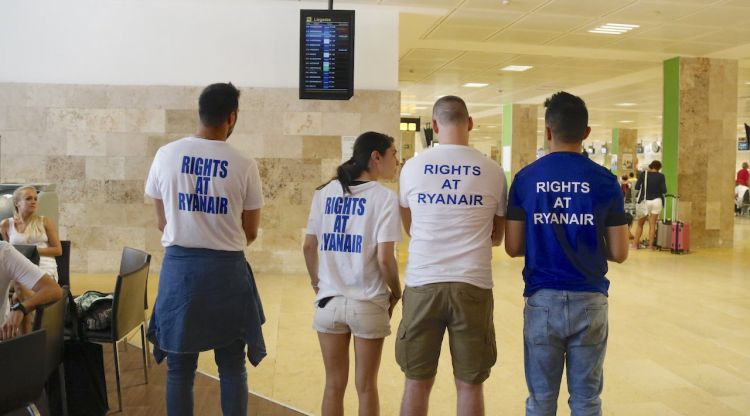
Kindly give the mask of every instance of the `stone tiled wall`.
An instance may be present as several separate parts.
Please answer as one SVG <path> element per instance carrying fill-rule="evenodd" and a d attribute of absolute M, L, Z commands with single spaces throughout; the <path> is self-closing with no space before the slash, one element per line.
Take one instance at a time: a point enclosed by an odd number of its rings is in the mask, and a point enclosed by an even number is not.
<path fill-rule="evenodd" d="M 511 163 L 511 179 L 521 169 L 536 160 L 537 128 L 538 121 L 537 116 L 538 109 L 536 105 L 525 105 L 513 104 L 512 122 L 513 124 L 512 129 L 513 135 L 512 140 Z"/>
<path fill-rule="evenodd" d="M 736 157 L 737 87 L 737 61 L 701 58 L 680 58 L 680 73 L 678 175 L 679 219 L 691 222 L 691 243 L 694 248 L 732 246 L 734 218 L 733 209 L 733 194 L 734 162 Z"/>
<path fill-rule="evenodd" d="M 121 248 L 126 245 L 145 249 L 154 255 L 153 270 L 159 270 L 163 251 L 159 243 L 160 233 L 155 227 L 153 207 L 143 193 L 144 184 L 153 155 L 160 146 L 193 133 L 197 124 L 197 100 L 201 87 L 140 86 L 134 87 L 20 84 L 0 84 L 0 182 L 48 182 L 57 184 L 60 201 L 60 236 L 73 242 L 71 269 L 77 272 L 110 272 L 118 269 Z M 399 91 L 357 91 L 350 101 L 321 101 L 299 100 L 295 89 L 272 89 L 242 88 L 238 123 L 229 142 L 243 153 L 258 160 L 266 203 L 262 212 L 260 237 L 248 250 L 248 256 L 257 270 L 273 272 L 302 272 L 301 242 L 313 189 L 332 175 L 341 157 L 340 135 L 357 135 L 363 131 L 374 130 L 399 138 Z"/>

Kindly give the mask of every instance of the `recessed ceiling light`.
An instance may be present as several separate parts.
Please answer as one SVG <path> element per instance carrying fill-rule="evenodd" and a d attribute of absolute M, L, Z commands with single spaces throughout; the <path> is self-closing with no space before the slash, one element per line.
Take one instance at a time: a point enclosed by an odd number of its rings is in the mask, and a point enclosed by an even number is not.
<path fill-rule="evenodd" d="M 484 83 L 473 82 L 469 82 L 464 84 L 463 83 L 463 87 L 474 88 L 480 88 L 485 87 L 490 84 Z"/>
<path fill-rule="evenodd" d="M 592 33 L 603 34 L 608 34 L 617 35 L 625 33 L 630 31 L 641 26 L 637 25 L 631 24 L 609 23 L 605 24 L 590 30 L 588 32 Z"/>
<path fill-rule="evenodd" d="M 503 71 L 522 72 L 530 69 L 534 67 L 533 66 L 515 65 L 510 65 L 503 68 L 502 69 Z"/>
<path fill-rule="evenodd" d="M 402 116 L 411 116 L 412 114 L 407 112 L 403 112 L 399 114 Z"/>
<path fill-rule="evenodd" d="M 750 81 L 746 82 L 743 84 L 747 85 L 750 85 Z"/>
<path fill-rule="evenodd" d="M 589 127 L 598 127 L 602 125 L 599 124 L 589 124 Z"/>
<path fill-rule="evenodd" d="M 492 125 L 489 125 L 485 127 L 489 128 L 495 128 L 498 126 Z"/>
<path fill-rule="evenodd" d="M 428 108 L 424 106 L 423 106 L 415 106 L 414 109 L 417 110 L 423 110 Z"/>
<path fill-rule="evenodd" d="M 631 120 L 621 120 L 618 122 L 623 123 L 632 123 L 635 121 Z"/>
<path fill-rule="evenodd" d="M 628 107 L 636 106 L 637 105 L 636 103 L 628 102 L 621 102 L 623 103 L 618 103 L 616 104 L 617 106 Z"/>

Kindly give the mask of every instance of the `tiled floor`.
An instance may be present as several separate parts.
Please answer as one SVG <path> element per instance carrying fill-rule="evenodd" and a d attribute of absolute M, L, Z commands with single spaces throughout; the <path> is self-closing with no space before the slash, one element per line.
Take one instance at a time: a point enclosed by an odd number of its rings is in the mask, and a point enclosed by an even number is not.
<path fill-rule="evenodd" d="M 605 368 L 604 415 L 678 415 L 713 416 L 750 415 L 750 218 L 737 220 L 734 249 L 708 249 L 681 256 L 643 250 L 632 252 L 627 262 L 621 265 L 613 264 L 610 271 L 610 339 Z M 318 414 L 324 378 L 317 338 L 310 326 L 313 312 L 312 293 L 305 275 L 257 275 L 268 321 L 264 328 L 269 355 L 258 368 L 249 368 L 250 390 L 311 413 Z M 501 249 L 495 249 L 493 265 L 495 285 L 495 320 L 500 356 L 485 389 L 488 415 L 522 415 L 526 389 L 523 373 L 522 333 L 522 259 L 509 259 Z M 393 336 L 386 339 L 379 381 L 382 415 L 396 415 L 401 397 L 403 376 L 394 360 Z M 431 402 L 431 415 L 455 415 L 455 397 L 449 358 L 444 352 Z M 85 288 L 107 288 L 106 278 L 76 277 Z M 209 374 L 217 374 L 211 354 L 202 354 L 199 368 Z M 356 414 L 356 394 L 352 385 L 346 396 L 346 414 Z M 559 414 L 567 414 L 567 394 L 560 394 Z M 392 321 L 394 333 L 400 318 L 398 307 Z M 157 279 L 153 278 L 149 286 L 153 298 Z M 445 342 L 442 351 L 449 351 Z"/>

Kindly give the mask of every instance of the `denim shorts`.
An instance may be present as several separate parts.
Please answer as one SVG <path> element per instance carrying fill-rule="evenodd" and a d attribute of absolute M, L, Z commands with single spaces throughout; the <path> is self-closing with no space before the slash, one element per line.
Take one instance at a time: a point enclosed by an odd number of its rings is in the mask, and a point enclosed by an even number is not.
<path fill-rule="evenodd" d="M 332 298 L 322 307 L 317 304 L 313 324 L 315 330 L 322 333 L 337 334 L 345 334 L 350 333 L 359 338 L 372 339 L 384 338 L 390 334 L 390 317 L 388 313 L 388 293 L 370 301 L 349 299 L 343 296 L 336 296 Z"/>

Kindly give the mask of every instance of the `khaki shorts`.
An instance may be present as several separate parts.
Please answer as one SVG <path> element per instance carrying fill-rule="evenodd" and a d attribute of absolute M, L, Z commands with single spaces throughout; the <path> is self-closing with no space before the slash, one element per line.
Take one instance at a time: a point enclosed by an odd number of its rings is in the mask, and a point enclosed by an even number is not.
<path fill-rule="evenodd" d="M 390 318 L 387 308 L 380 299 L 375 301 L 364 301 L 349 299 L 343 296 L 335 296 L 322 308 L 316 305 L 313 327 L 317 332 L 333 334 L 346 334 L 350 333 L 359 338 L 374 339 L 383 338 L 390 335 Z M 387 294 L 385 304 L 387 305 Z"/>
<path fill-rule="evenodd" d="M 455 378 L 468 383 L 477 384 L 481 383 L 489 377 L 491 367 L 496 363 L 497 352 L 493 319 L 493 297 L 491 289 L 482 289 L 466 283 L 451 282 L 430 284 L 416 287 L 406 287 L 403 299 L 403 317 L 398 329 L 396 344 L 396 359 L 407 378 L 416 380 L 432 378 L 436 376 L 443 336 L 447 328 Z"/>

